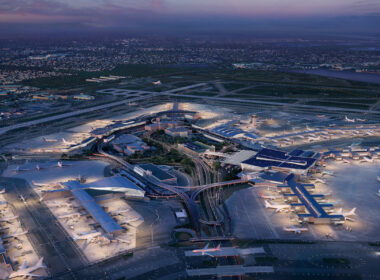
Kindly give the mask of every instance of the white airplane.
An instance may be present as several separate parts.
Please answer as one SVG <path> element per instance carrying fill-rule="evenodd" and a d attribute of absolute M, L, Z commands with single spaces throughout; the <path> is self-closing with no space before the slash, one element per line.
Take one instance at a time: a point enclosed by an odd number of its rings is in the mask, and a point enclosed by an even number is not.
<path fill-rule="evenodd" d="M 134 218 L 128 219 L 126 222 L 128 223 L 137 221 L 141 219 L 140 217 L 136 217 Z"/>
<path fill-rule="evenodd" d="M 19 215 L 15 215 L 17 216 L 8 217 L 1 219 L 0 218 L 0 222 L 9 222 L 18 218 L 19 218 Z"/>
<path fill-rule="evenodd" d="M 355 119 L 349 119 L 346 115 L 345 117 L 345 121 L 348 122 L 354 123 L 355 121 Z"/>
<path fill-rule="evenodd" d="M 72 205 L 66 202 L 60 202 L 52 201 L 48 203 L 44 202 L 50 207 L 61 207 L 65 206 L 68 207 L 72 207 Z"/>
<path fill-rule="evenodd" d="M 161 85 L 162 84 L 160 80 L 152 82 L 153 85 Z"/>
<path fill-rule="evenodd" d="M 0 190 L 0 194 L 4 194 L 5 192 L 5 188 L 4 187 Z"/>
<path fill-rule="evenodd" d="M 125 213 L 131 210 L 129 209 L 122 209 L 118 208 L 117 210 L 108 212 L 111 214 L 118 215 L 120 215 L 121 213 Z"/>
<path fill-rule="evenodd" d="M 380 198 L 380 190 L 378 190 L 377 196 L 379 196 Z"/>
<path fill-rule="evenodd" d="M 38 261 L 34 266 L 28 267 L 27 266 L 27 262 L 25 261 L 18 271 L 16 271 L 11 273 L 8 277 L 10 279 L 18 277 L 26 278 L 28 277 L 32 278 L 33 277 L 47 277 L 42 275 L 34 274 L 33 272 L 41 268 L 46 268 L 46 267 L 43 263 L 43 258 L 42 258 L 38 260 Z"/>
<path fill-rule="evenodd" d="M 307 232 L 308 230 L 308 228 L 302 227 L 291 226 L 289 227 L 284 227 L 283 230 L 289 232 L 294 232 L 296 234 L 301 234 L 303 232 Z"/>
<path fill-rule="evenodd" d="M 66 164 L 61 161 L 58 161 L 57 163 L 57 167 L 61 168 L 66 167 L 68 167 L 72 165 L 70 164 Z"/>
<path fill-rule="evenodd" d="M 380 182 L 380 176 L 377 176 L 377 181 Z"/>
<path fill-rule="evenodd" d="M 306 126 L 306 130 L 309 131 L 313 131 L 315 129 L 310 128 L 307 124 Z"/>
<path fill-rule="evenodd" d="M 32 183 L 34 186 L 40 187 L 49 186 L 49 184 L 45 183 L 38 183 L 33 180 Z"/>
<path fill-rule="evenodd" d="M 7 235 L 1 238 L 3 239 L 7 239 L 16 237 L 24 235 L 28 233 L 29 231 L 30 230 L 26 230 L 21 232 L 17 232 L 18 230 L 17 228 L 16 231 L 11 234 Z"/>
<path fill-rule="evenodd" d="M 365 122 L 366 120 L 367 119 L 363 119 L 357 118 L 356 120 L 360 122 Z"/>
<path fill-rule="evenodd" d="M 346 220 L 355 221 L 351 218 L 354 216 L 357 216 L 356 212 L 355 214 L 356 208 L 351 209 L 349 212 L 343 212 L 343 209 L 341 208 L 336 212 L 330 213 L 330 215 L 343 215 Z"/>
<path fill-rule="evenodd" d="M 326 193 L 321 193 L 322 195 L 327 196 L 331 196 L 332 194 L 332 192 L 328 192 Z"/>
<path fill-rule="evenodd" d="M 82 233 L 79 235 L 75 233 L 73 233 L 73 238 L 75 241 L 80 240 L 85 240 L 85 243 L 83 249 L 85 249 L 87 247 L 88 243 L 92 242 L 92 240 L 101 236 L 102 235 L 101 232 L 93 231 L 95 232 L 86 233 Z"/>
<path fill-rule="evenodd" d="M 313 180 L 317 183 L 327 184 L 325 183 L 327 182 L 322 179 L 317 178 Z"/>
<path fill-rule="evenodd" d="M 334 174 L 334 172 L 333 171 L 329 171 L 325 170 L 323 171 L 322 172 L 322 176 L 327 175 L 333 176 Z"/>
<path fill-rule="evenodd" d="M 29 171 L 29 169 L 21 168 L 19 167 L 21 166 L 17 166 L 13 171 L 13 172 L 17 173 Z"/>
<path fill-rule="evenodd" d="M 120 238 L 116 238 L 113 240 L 116 240 L 118 242 L 130 244 L 131 242 L 132 241 Z"/>
<path fill-rule="evenodd" d="M 364 156 L 361 161 L 362 162 L 368 162 L 373 163 L 374 161 L 374 159 L 367 156 Z"/>
<path fill-rule="evenodd" d="M 271 203 L 267 200 L 265 200 L 265 208 L 270 208 L 275 209 L 275 213 L 280 212 L 286 209 L 290 208 L 290 205 L 286 204 L 281 204 L 281 205 L 274 202 Z"/>
<path fill-rule="evenodd" d="M 213 255 L 209 254 L 209 252 L 213 252 L 221 250 L 220 249 L 221 244 L 219 242 L 219 245 L 215 248 L 209 248 L 209 242 L 204 248 L 200 249 L 191 250 L 193 251 L 191 252 L 197 253 L 201 253 L 202 257 L 204 255 L 208 255 L 212 257 L 214 257 Z"/>
<path fill-rule="evenodd" d="M 42 137 L 43 141 L 49 143 L 53 143 L 59 141 L 57 139 L 53 139 Z"/>
<path fill-rule="evenodd" d="M 75 217 L 79 217 L 81 216 L 80 213 L 76 212 L 74 213 L 65 213 L 63 214 L 58 216 L 58 218 L 62 219 L 66 219 Z"/>
<path fill-rule="evenodd" d="M 66 141 L 65 138 L 62 138 L 62 142 L 67 145 L 73 145 L 77 143 L 73 141 Z"/>
<path fill-rule="evenodd" d="M 352 161 L 347 159 L 343 158 L 343 162 L 345 163 L 352 164 Z"/>
<path fill-rule="evenodd" d="M 262 193 L 260 193 L 260 196 L 265 199 L 275 200 L 276 199 L 282 198 L 282 196 L 270 195 L 265 195 Z"/>

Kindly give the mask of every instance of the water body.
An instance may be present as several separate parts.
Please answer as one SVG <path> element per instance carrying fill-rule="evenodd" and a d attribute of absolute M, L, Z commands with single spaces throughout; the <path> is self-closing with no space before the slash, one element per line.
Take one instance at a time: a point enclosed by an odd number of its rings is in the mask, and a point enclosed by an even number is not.
<path fill-rule="evenodd" d="M 289 70 L 292 72 L 310 74 L 323 76 L 337 78 L 356 81 L 372 83 L 380 84 L 380 74 L 362 73 L 358 72 L 346 71 L 337 71 L 329 70 L 317 69 L 314 69 L 310 70 Z"/>

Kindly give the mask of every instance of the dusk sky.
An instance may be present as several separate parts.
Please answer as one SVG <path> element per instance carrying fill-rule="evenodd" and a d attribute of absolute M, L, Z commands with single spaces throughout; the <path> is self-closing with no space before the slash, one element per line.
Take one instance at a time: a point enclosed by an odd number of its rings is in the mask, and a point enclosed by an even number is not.
<path fill-rule="evenodd" d="M 70 26 L 70 28 L 116 28 L 135 29 L 152 27 L 156 28 L 163 27 L 202 29 L 207 22 L 210 28 L 214 25 L 221 29 L 225 26 L 232 28 L 247 27 L 257 27 L 257 24 L 281 25 L 285 22 L 309 22 L 316 20 L 318 25 L 321 20 L 330 20 L 342 17 L 349 21 L 348 26 L 355 26 L 359 29 L 362 24 L 364 30 L 379 22 L 380 8 L 380 1 L 376 0 L 271 0 L 155 0 L 0 0 L 0 27 L 3 32 L 14 27 L 21 26 L 26 28 L 35 25 L 39 27 L 53 28 L 53 23 L 57 26 Z M 356 19 L 353 23 L 352 18 Z M 341 22 L 340 18 L 337 22 Z"/>

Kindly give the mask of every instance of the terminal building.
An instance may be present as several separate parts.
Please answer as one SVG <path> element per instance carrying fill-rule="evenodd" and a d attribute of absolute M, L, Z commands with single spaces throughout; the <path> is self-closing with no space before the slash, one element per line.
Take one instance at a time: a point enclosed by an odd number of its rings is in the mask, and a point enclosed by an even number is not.
<path fill-rule="evenodd" d="M 325 199 L 325 195 L 312 193 L 315 188 L 314 184 L 304 184 L 296 182 L 296 177 L 294 173 L 289 174 L 281 172 L 266 171 L 260 174 L 260 178 L 274 185 L 283 196 L 284 200 L 289 203 L 292 208 L 297 214 L 299 222 L 303 222 L 317 224 L 336 224 L 343 223 L 345 219 L 343 215 L 331 215 L 327 212 L 333 211 L 334 205 L 330 203 L 320 203 L 321 200 Z"/>
<path fill-rule="evenodd" d="M 150 149 L 150 147 L 146 144 L 138 137 L 134 135 L 130 134 L 123 134 L 112 140 L 112 145 L 113 149 L 121 153 L 123 153 L 127 155 L 131 155 L 135 153 L 136 152 L 144 152 Z"/>
<path fill-rule="evenodd" d="M 177 177 L 174 176 L 164 170 L 153 164 L 149 163 L 147 164 L 141 164 L 137 165 L 134 167 L 134 171 L 138 174 L 143 177 L 148 176 L 161 183 L 174 184 L 178 183 L 177 182 Z"/>
<path fill-rule="evenodd" d="M 243 171 L 260 171 L 264 169 L 269 169 L 277 171 L 288 172 L 294 173 L 298 175 L 306 175 L 311 168 L 315 165 L 317 161 L 320 157 L 320 154 L 311 151 L 295 150 L 289 153 L 282 151 L 266 148 L 262 148 L 257 154 L 241 163 L 241 167 Z"/>
<path fill-rule="evenodd" d="M 110 217 L 96 201 L 96 199 L 86 192 L 86 189 L 90 189 L 115 192 L 121 192 L 130 197 L 144 197 L 145 191 L 140 188 L 135 184 L 126 178 L 121 176 L 115 176 L 113 177 L 109 177 L 89 183 L 83 184 L 78 181 L 70 181 L 59 184 L 64 188 L 51 191 L 44 192 L 42 196 L 42 200 L 47 200 L 73 196 L 93 218 L 107 234 L 113 234 L 122 231 L 122 229 L 118 223 Z M 113 199 L 112 195 L 107 199 Z"/>
<path fill-rule="evenodd" d="M 297 213 L 298 218 L 300 222 L 305 222 L 317 224 L 336 224 L 344 222 L 345 219 L 343 215 L 331 215 L 326 212 L 326 210 L 333 210 L 334 205 L 327 203 L 319 203 L 316 199 L 320 198 L 320 199 L 324 198 L 324 194 L 312 194 L 308 191 L 316 187 L 312 184 L 303 184 L 296 182 L 295 174 L 290 174 L 285 180 L 283 185 L 278 185 L 277 187 L 283 195 L 285 199 L 291 202 L 291 206 Z"/>

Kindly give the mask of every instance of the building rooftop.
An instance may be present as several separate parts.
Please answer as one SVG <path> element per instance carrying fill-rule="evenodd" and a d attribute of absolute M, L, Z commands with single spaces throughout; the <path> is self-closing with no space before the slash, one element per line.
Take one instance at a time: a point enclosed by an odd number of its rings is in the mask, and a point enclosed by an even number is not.
<path fill-rule="evenodd" d="M 316 162 L 316 158 L 309 157 L 293 156 L 287 152 L 281 151 L 265 148 L 261 149 L 256 155 L 242 162 L 244 164 L 257 166 L 265 168 L 266 167 L 278 167 L 296 169 L 300 169 L 305 170 L 312 166 Z"/>
<path fill-rule="evenodd" d="M 139 168 L 140 167 L 145 170 L 152 172 L 152 175 L 160 180 L 167 180 L 175 178 L 177 177 L 175 177 L 161 169 L 155 165 L 150 163 L 146 164 L 139 164 Z"/>
<path fill-rule="evenodd" d="M 74 196 L 83 206 L 91 215 L 101 226 L 107 233 L 112 233 L 118 231 L 122 229 L 119 224 L 110 217 L 96 202 L 93 197 L 90 196 L 85 190 L 81 189 L 75 189 L 71 191 Z"/>

